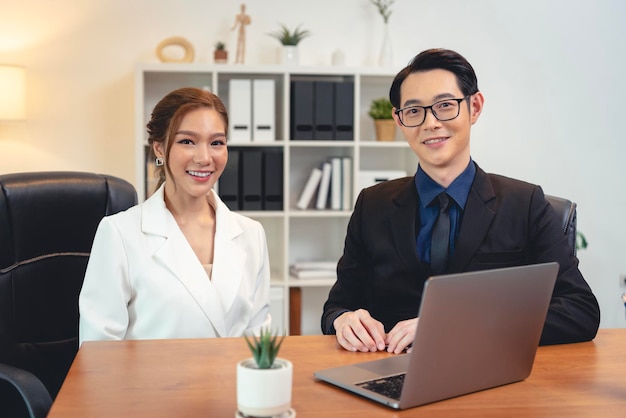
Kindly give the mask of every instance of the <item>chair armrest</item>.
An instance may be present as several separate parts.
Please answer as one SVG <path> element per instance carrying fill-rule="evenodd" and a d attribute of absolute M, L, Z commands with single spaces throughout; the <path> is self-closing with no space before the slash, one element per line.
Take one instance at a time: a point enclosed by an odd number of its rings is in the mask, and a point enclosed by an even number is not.
<path fill-rule="evenodd" d="M 14 387 L 23 400 L 30 418 L 45 418 L 49 412 L 52 402 L 51 397 L 43 383 L 34 375 L 28 371 L 0 363 L 0 380 L 8 383 Z M 0 406 L 0 416 L 2 411 L 6 405 Z"/>

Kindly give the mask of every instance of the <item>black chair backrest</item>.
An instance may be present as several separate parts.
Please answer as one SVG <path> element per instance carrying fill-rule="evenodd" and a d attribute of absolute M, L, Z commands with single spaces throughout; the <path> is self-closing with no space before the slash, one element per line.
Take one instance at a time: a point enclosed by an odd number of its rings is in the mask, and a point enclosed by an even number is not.
<path fill-rule="evenodd" d="M 545 195 L 546 198 L 562 220 L 563 230 L 564 234 L 565 234 L 574 254 L 576 254 L 576 234 L 577 222 L 576 203 L 566 199 L 549 195 Z"/>
<path fill-rule="evenodd" d="M 54 400 L 78 348 L 78 298 L 97 225 L 103 217 L 127 209 L 137 203 L 137 195 L 133 186 L 124 180 L 108 175 L 74 172 L 36 172 L 0 175 L 0 362 L 29 371 L 42 381 Z"/>

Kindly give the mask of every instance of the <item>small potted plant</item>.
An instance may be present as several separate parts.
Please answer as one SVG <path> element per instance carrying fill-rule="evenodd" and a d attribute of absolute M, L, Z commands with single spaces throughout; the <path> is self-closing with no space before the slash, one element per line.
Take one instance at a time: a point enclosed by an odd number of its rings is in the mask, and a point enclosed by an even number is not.
<path fill-rule="evenodd" d="M 237 402 L 238 412 L 244 416 L 267 417 L 280 416 L 291 412 L 291 401 L 293 366 L 290 361 L 277 357 L 279 350 L 284 339 L 284 335 L 280 336 L 272 333 L 269 328 L 261 329 L 259 336 L 244 336 L 246 342 L 252 353 L 252 357 L 241 361 L 237 365 Z"/>
<path fill-rule="evenodd" d="M 311 34 L 309 30 L 301 29 L 301 25 L 297 26 L 293 31 L 283 24 L 279 24 L 280 30 L 269 33 L 270 36 L 278 40 L 282 46 L 283 59 L 282 60 L 283 64 L 298 64 L 299 59 L 297 46 L 300 42 Z"/>
<path fill-rule="evenodd" d="M 228 58 L 228 53 L 226 49 L 225 48 L 225 43 L 219 41 L 215 44 L 214 57 L 214 62 L 217 63 L 226 63 Z"/>
<path fill-rule="evenodd" d="M 388 98 L 381 98 L 375 99 L 371 102 L 368 114 L 375 121 L 376 135 L 378 141 L 393 141 L 395 138 L 395 132 L 396 126 L 392 115 L 393 107 Z"/>

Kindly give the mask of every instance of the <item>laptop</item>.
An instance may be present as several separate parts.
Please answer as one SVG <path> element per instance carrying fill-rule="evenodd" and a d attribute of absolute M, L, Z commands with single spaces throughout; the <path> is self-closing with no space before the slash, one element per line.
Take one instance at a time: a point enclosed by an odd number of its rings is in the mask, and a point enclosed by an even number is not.
<path fill-rule="evenodd" d="M 320 370 L 313 374 L 316 378 L 396 409 L 405 409 L 490 388 L 523 380 L 530 374 L 546 317 L 559 266 L 554 262 L 540 264 L 437 276 L 431 278 L 425 283 L 417 328 L 410 353 L 395 355 L 382 359 Z"/>

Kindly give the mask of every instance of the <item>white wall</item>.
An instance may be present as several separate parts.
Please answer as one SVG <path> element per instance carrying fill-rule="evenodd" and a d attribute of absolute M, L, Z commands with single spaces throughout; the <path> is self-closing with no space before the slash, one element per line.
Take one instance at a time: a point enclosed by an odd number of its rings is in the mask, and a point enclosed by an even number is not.
<path fill-rule="evenodd" d="M 625 176 L 620 163 L 626 152 L 626 138 L 619 134 L 620 122 L 626 118 L 626 84 L 619 74 L 626 66 L 626 2 L 619 0 L 527 0 L 523 1 L 449 0 L 443 3 L 421 0 L 396 0 L 392 13 L 393 66 L 399 70 L 415 53 L 430 47 L 447 47 L 461 52 L 474 64 L 486 102 L 484 113 L 473 131 L 473 156 L 484 169 L 542 184 L 546 192 L 567 197 L 577 201 L 579 227 L 588 237 L 590 248 L 579 253 L 580 267 L 601 302 L 603 327 L 626 327 L 620 295 L 626 288 L 619 285 L 619 273 L 626 273 L 626 228 L 621 210 L 626 207 Z M 155 48 L 162 39 L 177 35 L 188 38 L 196 48 L 196 62 L 211 62 L 212 45 L 218 40 L 226 41 L 234 57 L 235 33 L 229 31 L 241 3 L 204 0 L 56 0 L 0 0 L 0 62 L 27 66 L 29 121 L 21 124 L 0 124 L 0 172 L 55 170 L 88 170 L 113 174 L 134 182 L 133 72 L 136 63 L 156 61 Z M 300 44 L 302 65 L 328 65 L 334 49 L 344 50 L 348 66 L 376 65 L 383 23 L 368 0 L 250 0 L 245 3 L 253 23 L 248 27 L 247 64 L 276 63 L 278 42 L 266 35 L 281 22 L 294 26 L 301 23 L 314 34 Z"/>

